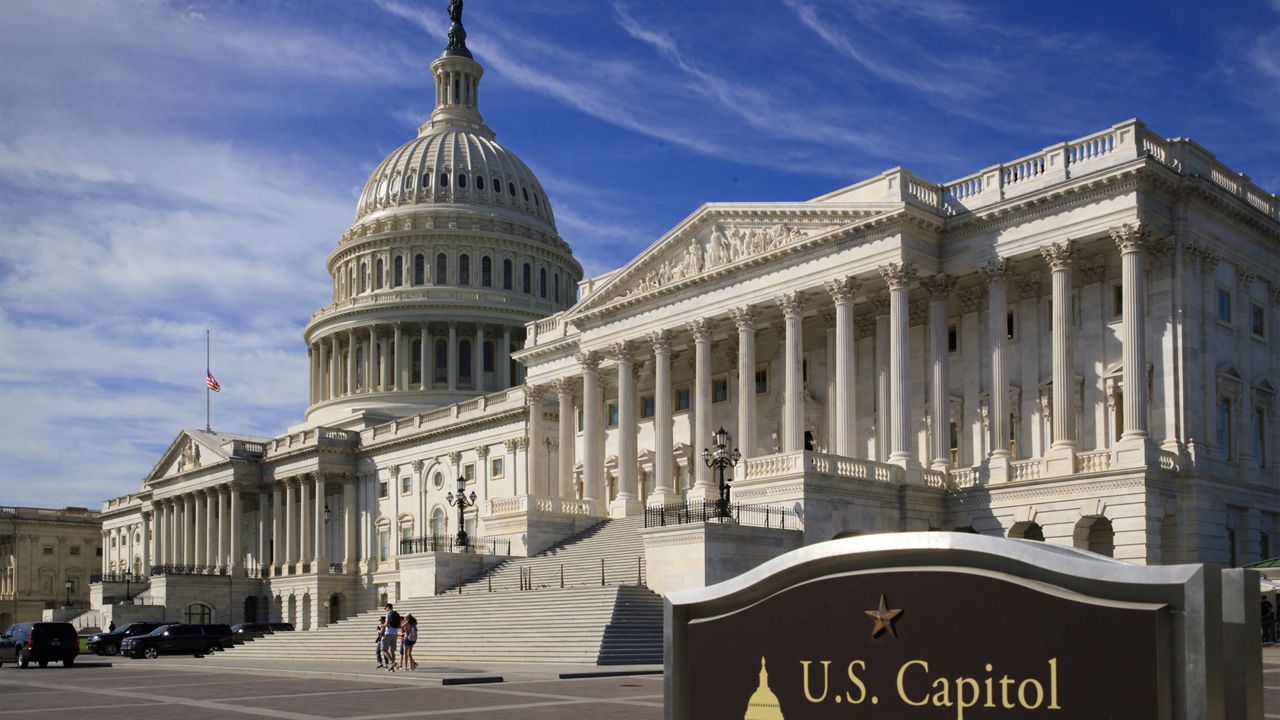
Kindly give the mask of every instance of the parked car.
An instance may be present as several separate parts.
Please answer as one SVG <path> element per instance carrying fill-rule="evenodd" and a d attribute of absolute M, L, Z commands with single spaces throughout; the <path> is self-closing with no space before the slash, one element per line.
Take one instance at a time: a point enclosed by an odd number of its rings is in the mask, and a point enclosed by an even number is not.
<path fill-rule="evenodd" d="M 228 625 L 211 625 L 175 624 L 158 628 L 149 634 L 126 638 L 121 647 L 121 652 L 128 657 L 153 659 L 161 655 L 170 654 L 189 654 L 199 657 L 221 650 L 232 643 L 232 634 Z"/>
<path fill-rule="evenodd" d="M 33 661 L 43 668 L 51 661 L 60 662 L 66 667 L 72 667 L 79 652 L 79 640 L 75 628 L 69 623 L 47 622 L 30 622 L 11 625 L 0 637 L 0 665 L 6 662 L 13 662 L 25 669 Z"/>
<path fill-rule="evenodd" d="M 240 623 L 230 627 L 238 639 L 248 639 L 259 638 L 272 633 L 271 623 Z"/>
<path fill-rule="evenodd" d="M 268 624 L 273 632 L 294 631 L 294 626 L 292 623 L 282 622 L 273 622 Z"/>
<path fill-rule="evenodd" d="M 160 627 L 166 626 L 172 623 L 148 622 L 136 622 L 124 625 L 111 632 L 101 633 L 90 636 L 87 642 L 88 651 L 99 655 L 114 656 L 119 652 L 125 638 L 148 634 Z"/>

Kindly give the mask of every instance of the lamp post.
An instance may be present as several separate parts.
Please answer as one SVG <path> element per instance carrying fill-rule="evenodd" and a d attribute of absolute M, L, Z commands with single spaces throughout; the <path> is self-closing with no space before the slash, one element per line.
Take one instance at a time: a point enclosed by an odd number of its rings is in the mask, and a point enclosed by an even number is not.
<path fill-rule="evenodd" d="M 70 608 L 70 594 L 73 584 L 73 583 L 69 578 L 64 581 L 64 586 L 66 590 L 66 607 Z"/>
<path fill-rule="evenodd" d="M 130 585 L 134 578 L 132 570 L 126 570 L 125 576 L 124 576 L 126 584 L 126 590 L 125 603 L 131 603 L 130 589 Z"/>
<path fill-rule="evenodd" d="M 722 426 L 714 435 L 715 451 L 705 447 L 702 455 L 705 466 L 718 469 L 718 480 L 719 496 L 715 502 L 717 516 L 723 518 L 731 517 L 729 509 L 729 489 L 726 483 L 725 473 L 726 469 L 736 466 L 741 459 L 740 449 L 734 448 L 731 452 L 729 448 L 730 436 Z"/>
<path fill-rule="evenodd" d="M 323 541 L 325 554 L 326 559 L 330 557 L 329 533 L 327 529 L 329 525 L 331 517 L 331 512 L 329 507 L 326 502 L 323 508 L 323 517 L 325 528 Z"/>
<path fill-rule="evenodd" d="M 469 544 L 469 539 L 465 527 L 465 509 L 474 506 L 477 498 L 476 494 L 473 490 L 468 497 L 466 493 L 466 480 L 464 476 L 459 476 L 456 482 L 457 496 L 452 493 L 447 494 L 446 499 L 449 504 L 458 508 L 458 521 L 459 529 L 457 535 L 457 543 L 458 547 L 465 550 Z"/>

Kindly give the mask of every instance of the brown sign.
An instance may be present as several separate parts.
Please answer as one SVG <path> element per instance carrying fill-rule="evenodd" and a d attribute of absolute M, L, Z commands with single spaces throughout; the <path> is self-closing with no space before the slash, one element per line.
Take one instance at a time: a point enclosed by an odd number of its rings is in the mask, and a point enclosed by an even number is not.
<path fill-rule="evenodd" d="M 685 627 L 685 656 L 679 664 L 687 674 L 688 717 L 706 720 L 899 719 L 937 720 L 1049 718 L 1056 720 L 1160 720 L 1168 711 L 1168 609 L 1165 605 L 1125 603 L 1090 598 L 992 571 L 957 568 L 865 571 L 821 577 L 780 591 L 755 604 L 714 617 L 691 620 Z"/>

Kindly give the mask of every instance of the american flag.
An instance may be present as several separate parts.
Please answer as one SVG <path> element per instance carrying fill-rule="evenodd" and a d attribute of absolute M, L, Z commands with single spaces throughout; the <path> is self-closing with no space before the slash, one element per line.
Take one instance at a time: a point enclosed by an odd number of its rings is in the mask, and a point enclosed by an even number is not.
<path fill-rule="evenodd" d="M 211 371 L 207 370 L 206 380 L 206 384 L 208 388 L 215 392 L 220 392 L 221 388 L 216 378 L 212 375 Z"/>

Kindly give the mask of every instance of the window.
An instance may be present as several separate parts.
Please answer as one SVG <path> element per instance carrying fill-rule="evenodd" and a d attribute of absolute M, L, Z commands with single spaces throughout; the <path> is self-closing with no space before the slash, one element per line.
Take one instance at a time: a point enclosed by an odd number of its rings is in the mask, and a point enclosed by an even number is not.
<path fill-rule="evenodd" d="M 1261 558 L 1268 559 L 1272 557 L 1269 535 L 1267 532 L 1260 532 L 1260 542 Z"/>
<path fill-rule="evenodd" d="M 656 411 L 655 406 L 655 397 L 652 395 L 641 395 L 640 400 L 641 418 L 649 418 L 654 417 Z"/>
<path fill-rule="evenodd" d="M 485 190 L 485 178 L 481 175 L 477 175 L 475 179 L 477 189 L 481 191 Z"/>
<path fill-rule="evenodd" d="M 467 185 L 467 178 L 466 174 L 460 174 L 457 179 L 458 187 L 461 189 L 465 189 Z"/>
<path fill-rule="evenodd" d="M 410 383 L 414 385 L 420 385 L 422 382 L 422 343 L 414 341 L 411 345 L 411 356 Z"/>
<path fill-rule="evenodd" d="M 524 263 L 522 269 L 522 292 L 526 294 L 532 294 L 531 279 L 531 267 L 528 263 Z"/>
<path fill-rule="evenodd" d="M 577 432 L 581 433 L 583 431 L 584 423 L 584 411 L 580 406 L 577 410 L 577 418 L 576 422 L 577 426 Z"/>
<path fill-rule="evenodd" d="M 689 388 L 685 387 L 675 389 L 674 406 L 674 410 L 677 412 L 689 410 L 691 405 L 691 394 Z"/>
<path fill-rule="evenodd" d="M 1266 468 L 1268 464 L 1266 441 L 1267 423 L 1267 413 L 1264 407 L 1255 407 L 1254 439 L 1253 437 L 1254 449 L 1254 456 L 1257 461 L 1259 468 Z"/>
<path fill-rule="evenodd" d="M 412 541 L 413 537 L 413 524 L 412 520 L 401 520 L 399 528 L 399 540 L 403 543 L 407 541 Z"/>
<path fill-rule="evenodd" d="M 1218 401 L 1217 434 L 1218 444 L 1225 458 L 1229 460 L 1234 459 L 1231 419 L 1232 409 L 1232 400 L 1228 397 L 1220 397 Z"/>
<path fill-rule="evenodd" d="M 513 265 L 511 260 L 505 259 L 503 262 L 503 289 L 508 290 L 513 290 Z"/>
<path fill-rule="evenodd" d="M 403 476 L 400 481 L 400 491 L 402 495 L 406 495 L 412 493 L 412 476 Z"/>
<path fill-rule="evenodd" d="M 365 349 L 363 345 L 356 348 L 356 383 L 357 389 L 363 389 L 365 386 L 365 370 L 366 366 L 365 357 Z"/>
<path fill-rule="evenodd" d="M 561 297 L 560 276 L 558 272 L 553 275 L 553 294 L 554 300 L 557 304 L 561 302 Z"/>
<path fill-rule="evenodd" d="M 448 350 L 446 340 L 440 338 L 435 341 L 435 359 L 434 382 L 440 383 L 444 383 L 448 381 Z"/>
<path fill-rule="evenodd" d="M 441 172 L 438 187 L 443 188 L 447 188 L 449 184 L 449 177 L 447 173 Z"/>
<path fill-rule="evenodd" d="M 947 332 L 947 348 L 949 353 L 954 353 L 959 352 L 959 323 L 955 320 L 948 321 Z"/>
<path fill-rule="evenodd" d="M 388 481 L 379 481 L 379 498 L 385 499 L 389 497 L 389 485 Z"/>
<path fill-rule="evenodd" d="M 429 188 L 430 184 L 431 174 L 429 172 L 422 174 L 421 184 L 423 189 Z"/>
<path fill-rule="evenodd" d="M 528 203 L 530 199 L 527 187 L 523 187 L 521 188 L 524 201 Z"/>
<path fill-rule="evenodd" d="M 727 377 L 712 379 L 712 399 L 713 403 L 718 403 L 727 401 L 729 397 L 729 386 Z"/>
<path fill-rule="evenodd" d="M 447 284 L 447 257 L 445 253 L 438 253 L 436 257 L 435 284 L 439 285 L 443 285 Z"/>
<path fill-rule="evenodd" d="M 99 558 L 103 556 L 103 548 L 99 546 L 97 546 L 96 548 L 95 546 L 96 556 L 99 557 Z"/>
<path fill-rule="evenodd" d="M 366 292 L 367 288 L 367 264 L 363 262 L 360 265 L 359 292 Z"/>
<path fill-rule="evenodd" d="M 394 260 L 393 269 L 393 286 L 398 287 L 402 285 L 404 276 L 403 259 L 401 256 L 397 256 Z"/>
<path fill-rule="evenodd" d="M 384 282 L 384 259 L 378 258 L 375 265 L 374 286 L 375 289 L 382 289 Z"/>
<path fill-rule="evenodd" d="M 1261 339 L 1266 337 L 1265 329 L 1265 309 L 1260 305 L 1256 303 L 1251 303 L 1250 312 L 1250 319 L 1251 331 L 1254 337 Z"/>
<path fill-rule="evenodd" d="M 444 479 L 443 473 L 438 471 L 433 476 L 432 483 L 434 488 L 439 489 L 443 489 Z"/>
<path fill-rule="evenodd" d="M 494 479 L 499 479 L 504 477 L 504 462 L 502 457 L 495 457 L 490 462 L 490 477 Z"/>
<path fill-rule="evenodd" d="M 768 372 L 767 367 L 765 368 L 756 369 L 755 376 L 756 394 L 763 394 L 767 393 L 769 389 L 768 378 Z"/>
<path fill-rule="evenodd" d="M 46 545 L 42 547 L 42 555 L 54 555 L 54 547 L 51 545 Z"/>
<path fill-rule="evenodd" d="M 607 427 L 617 427 L 619 423 L 619 407 L 617 403 L 613 402 L 607 404 Z"/>
<path fill-rule="evenodd" d="M 475 470 L 476 468 L 475 463 L 466 463 L 463 467 L 463 476 L 467 482 L 475 482 Z"/>
<path fill-rule="evenodd" d="M 1006 319 L 1006 332 L 1008 341 L 1016 341 L 1016 315 L 1012 312 L 1008 312 Z"/>
<path fill-rule="evenodd" d="M 481 263 L 481 285 L 484 287 L 492 287 L 492 262 L 491 258 L 483 255 Z"/>
<path fill-rule="evenodd" d="M 516 194 L 516 190 L 513 182 L 508 182 L 508 187 L 509 193 L 513 198 Z"/>
<path fill-rule="evenodd" d="M 69 548 L 70 556 L 79 556 L 81 553 L 81 548 L 74 545 Z"/>
<path fill-rule="evenodd" d="M 547 274 L 545 268 L 539 268 L 539 296 L 545 299 L 547 296 Z"/>
<path fill-rule="evenodd" d="M 958 467 L 959 459 L 959 440 L 960 436 L 959 427 L 959 423 L 952 419 L 949 423 L 949 436 L 950 434 L 949 444 L 951 464 Z"/>
<path fill-rule="evenodd" d="M 1233 568 L 1237 566 L 1237 553 L 1236 532 L 1234 528 L 1226 528 L 1227 552 L 1227 566 Z"/>
<path fill-rule="evenodd" d="M 199 603 L 194 603 L 186 607 L 184 614 L 184 622 L 190 625 L 207 624 L 211 622 L 212 618 L 212 611 L 209 606 Z"/>
<path fill-rule="evenodd" d="M 1123 318 L 1123 289 L 1121 284 L 1117 283 L 1112 285 L 1111 312 L 1111 317 L 1113 320 Z"/>
<path fill-rule="evenodd" d="M 464 286 L 470 285 L 470 260 L 469 255 L 464 253 L 459 257 L 458 280 L 458 284 Z"/>
<path fill-rule="evenodd" d="M 390 556 L 389 550 L 390 542 L 390 532 L 389 528 L 384 526 L 378 529 L 378 560 L 382 562 L 387 562 Z"/>
<path fill-rule="evenodd" d="M 459 365 L 458 372 L 459 382 L 469 385 L 472 381 L 472 344 L 470 340 L 463 339 L 458 342 L 458 349 Z"/>
<path fill-rule="evenodd" d="M 432 535 L 436 537 L 443 537 L 446 533 L 446 516 L 442 508 L 437 507 L 432 511 L 431 518 L 431 525 Z"/>
<path fill-rule="evenodd" d="M 493 342 L 485 341 L 483 348 L 483 354 L 482 363 L 484 372 L 495 372 L 495 346 Z"/>
<path fill-rule="evenodd" d="M 1219 287 L 1217 291 L 1217 318 L 1219 322 L 1229 325 L 1231 324 L 1231 307 L 1232 299 L 1231 292 L 1224 288 Z"/>
<path fill-rule="evenodd" d="M 417 254 L 414 260 L 413 281 L 415 285 L 421 285 L 425 283 L 425 257 L 421 254 Z"/>

